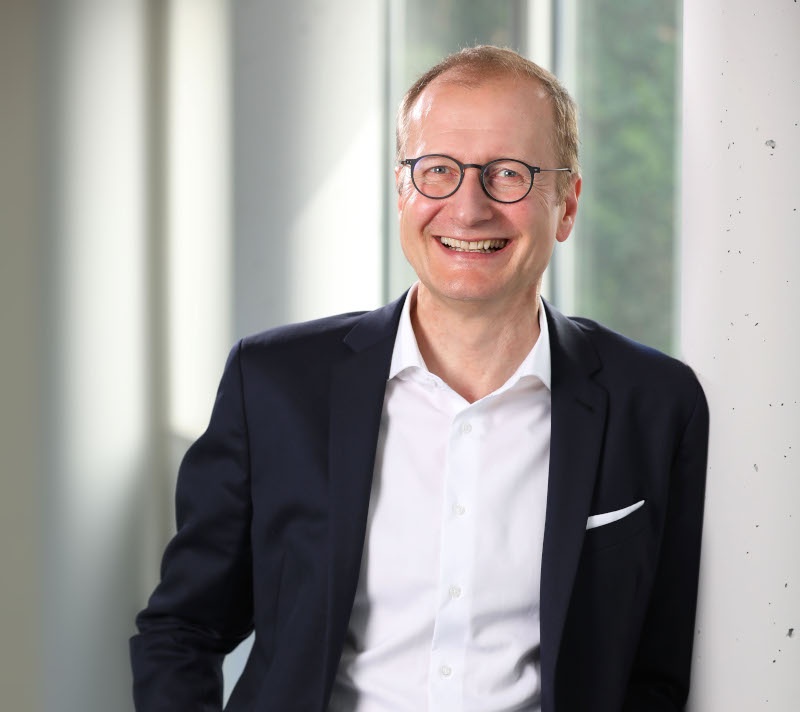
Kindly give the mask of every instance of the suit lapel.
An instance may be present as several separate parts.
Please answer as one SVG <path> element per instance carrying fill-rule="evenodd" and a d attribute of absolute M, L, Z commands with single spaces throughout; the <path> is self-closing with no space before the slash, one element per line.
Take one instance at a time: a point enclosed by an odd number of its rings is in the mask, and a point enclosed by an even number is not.
<path fill-rule="evenodd" d="M 326 629 L 324 693 L 326 699 L 336 673 L 358 580 L 366 526 L 375 456 L 385 391 L 399 318 L 404 297 L 383 308 L 366 314 L 343 340 L 350 350 L 347 356 L 333 366 L 331 379 L 329 445 L 329 527 L 330 563 Z"/>
<path fill-rule="evenodd" d="M 607 392 L 589 377 L 601 367 L 598 356 L 588 339 L 576 324 L 546 305 L 551 344 L 552 386 L 551 446 L 542 569 L 541 600 L 541 659 L 543 710 L 552 710 L 556 664 L 563 630 L 586 527 L 601 452 L 607 407 Z"/>

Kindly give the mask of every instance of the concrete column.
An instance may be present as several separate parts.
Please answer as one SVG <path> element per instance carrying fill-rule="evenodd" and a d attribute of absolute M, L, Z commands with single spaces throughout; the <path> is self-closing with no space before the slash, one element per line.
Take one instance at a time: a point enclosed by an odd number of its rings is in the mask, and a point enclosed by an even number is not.
<path fill-rule="evenodd" d="M 800 4 L 787 0 L 707 0 L 684 3 L 684 50 L 683 193 L 681 315 L 683 357 L 696 369 L 708 393 L 711 409 L 710 459 L 691 709 L 697 712 L 757 711 L 793 712 L 800 701 L 800 353 L 800 193 L 796 182 L 800 152 Z"/>

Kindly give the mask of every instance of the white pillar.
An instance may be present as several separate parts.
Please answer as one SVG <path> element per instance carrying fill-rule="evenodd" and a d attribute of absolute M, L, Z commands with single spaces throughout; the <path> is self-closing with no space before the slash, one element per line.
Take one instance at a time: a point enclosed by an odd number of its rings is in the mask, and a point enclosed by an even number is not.
<path fill-rule="evenodd" d="M 163 5 L 166 29 L 164 137 L 165 185 L 164 206 L 166 323 L 168 412 L 167 419 L 171 435 L 179 439 L 181 451 L 185 440 L 194 440 L 206 427 L 221 369 L 232 342 L 231 285 L 232 253 L 230 203 L 232 189 L 230 159 L 230 6 L 227 0 L 170 0 Z"/>
<path fill-rule="evenodd" d="M 800 700 L 800 194 L 797 177 L 800 157 L 800 4 L 789 0 L 707 0 L 684 3 L 684 77 L 683 211 L 681 312 L 683 357 L 698 371 L 711 405 L 710 456 L 691 709 L 697 712 L 729 712 L 733 710 L 795 712 Z"/>
<path fill-rule="evenodd" d="M 147 32 L 146 0 L 65 0 L 40 4 L 44 87 L 42 111 L 43 234 L 40 267 L 43 310 L 42 351 L 43 426 L 36 436 L 44 471 L 42 497 L 44 551 L 40 554 L 43 582 L 42 646 L 43 674 L 37 683 L 47 711 L 80 712 L 132 709 L 127 638 L 133 631 L 133 617 L 151 583 L 153 563 L 144 560 L 153 529 L 153 428 L 151 399 L 152 353 L 150 323 L 147 169 Z"/>

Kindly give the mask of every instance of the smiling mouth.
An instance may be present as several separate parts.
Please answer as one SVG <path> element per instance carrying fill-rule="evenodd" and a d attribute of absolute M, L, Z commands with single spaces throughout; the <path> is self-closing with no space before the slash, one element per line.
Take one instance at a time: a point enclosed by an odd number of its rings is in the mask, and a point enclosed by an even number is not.
<path fill-rule="evenodd" d="M 442 244 L 449 249 L 460 252 L 481 253 L 490 253 L 495 252 L 505 247 L 509 240 L 505 239 L 498 239 L 476 240 L 471 241 L 461 240 L 445 237 L 438 238 Z"/>

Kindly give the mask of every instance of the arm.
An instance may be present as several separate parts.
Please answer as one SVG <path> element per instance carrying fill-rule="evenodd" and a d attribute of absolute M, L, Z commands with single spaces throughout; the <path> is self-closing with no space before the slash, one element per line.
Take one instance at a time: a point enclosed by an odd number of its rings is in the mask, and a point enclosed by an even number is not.
<path fill-rule="evenodd" d="M 623 712 L 675 712 L 683 710 L 688 696 L 694 630 L 706 473 L 709 419 L 708 408 L 702 389 L 696 384 L 695 403 L 684 430 L 671 472 L 668 506 L 659 561 L 651 599 L 629 685 Z"/>
<path fill-rule="evenodd" d="M 161 581 L 136 621 L 139 632 L 130 642 L 135 707 L 140 712 L 222 710 L 222 659 L 252 631 L 252 569 L 250 543 L 251 504 L 247 426 L 244 411 L 239 345 L 232 350 L 223 374 L 208 429 L 189 449 L 180 467 L 176 493 L 177 532 L 165 551 L 161 571 Z"/>

